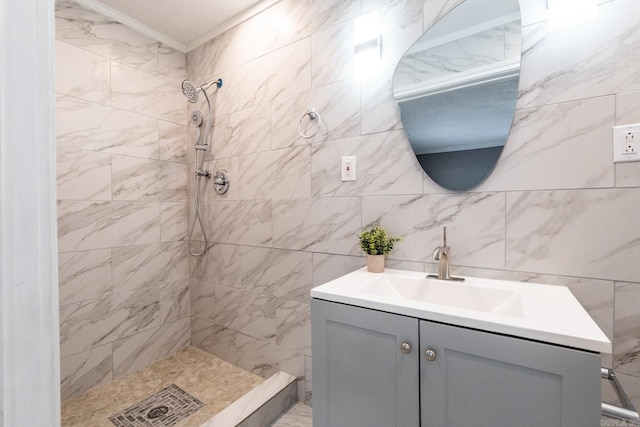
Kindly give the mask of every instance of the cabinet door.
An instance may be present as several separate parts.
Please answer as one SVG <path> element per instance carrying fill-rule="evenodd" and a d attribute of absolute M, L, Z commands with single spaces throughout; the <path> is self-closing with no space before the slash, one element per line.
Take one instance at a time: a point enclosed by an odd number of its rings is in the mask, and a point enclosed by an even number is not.
<path fill-rule="evenodd" d="M 311 307 L 312 329 L 313 427 L 419 427 L 419 351 L 417 319 L 313 299 Z M 407 355 L 400 350 L 403 343 L 411 345 L 411 350 Z"/>
<path fill-rule="evenodd" d="M 430 322 L 420 321 L 421 356 L 421 427 L 594 427 L 600 425 L 600 357 L 595 354 L 516 338 Z M 428 348 L 434 350 L 437 356 L 434 361 L 426 361 L 425 352 Z"/>

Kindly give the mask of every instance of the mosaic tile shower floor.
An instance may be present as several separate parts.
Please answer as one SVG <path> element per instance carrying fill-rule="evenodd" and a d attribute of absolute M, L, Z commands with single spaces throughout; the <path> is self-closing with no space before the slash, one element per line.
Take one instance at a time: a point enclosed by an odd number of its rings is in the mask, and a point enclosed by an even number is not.
<path fill-rule="evenodd" d="M 188 347 L 170 356 L 156 362 L 145 369 L 99 386 L 76 398 L 65 401 L 62 405 L 62 427 L 114 427 L 110 417 L 146 399 L 173 384 L 205 405 L 172 426 L 181 427 L 198 427 L 256 386 L 264 381 L 262 378 L 234 366 L 214 356 L 193 347 Z"/>

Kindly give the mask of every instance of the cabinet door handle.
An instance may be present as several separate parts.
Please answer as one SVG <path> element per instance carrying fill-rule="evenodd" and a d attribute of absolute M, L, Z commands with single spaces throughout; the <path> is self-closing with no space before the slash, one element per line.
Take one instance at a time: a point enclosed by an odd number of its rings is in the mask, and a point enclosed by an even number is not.
<path fill-rule="evenodd" d="M 400 346 L 401 351 L 403 354 L 407 354 L 411 353 L 411 346 L 409 343 L 403 342 Z"/>
<path fill-rule="evenodd" d="M 431 349 L 427 349 L 424 354 L 426 360 L 431 361 L 435 361 L 437 357 L 437 353 L 433 350 Z"/>

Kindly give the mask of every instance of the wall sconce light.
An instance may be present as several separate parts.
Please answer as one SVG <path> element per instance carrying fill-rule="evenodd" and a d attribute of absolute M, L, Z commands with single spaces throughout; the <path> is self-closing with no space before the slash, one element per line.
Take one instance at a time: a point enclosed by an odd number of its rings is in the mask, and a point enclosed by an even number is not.
<path fill-rule="evenodd" d="M 355 78 L 359 81 L 366 80 L 375 76 L 379 71 L 381 67 L 381 49 L 382 41 L 380 31 L 379 15 L 377 10 L 369 13 L 355 19 L 354 26 Z"/>
<path fill-rule="evenodd" d="M 549 13 L 549 28 L 554 29 L 570 26 L 597 18 L 597 0 L 547 0 L 547 6 Z"/>

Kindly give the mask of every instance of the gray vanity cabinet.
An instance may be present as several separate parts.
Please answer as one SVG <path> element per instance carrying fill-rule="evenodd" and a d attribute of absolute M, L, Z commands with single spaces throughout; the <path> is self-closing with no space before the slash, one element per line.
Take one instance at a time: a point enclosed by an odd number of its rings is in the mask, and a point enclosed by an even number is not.
<path fill-rule="evenodd" d="M 419 404 L 419 366 L 418 335 L 419 323 L 417 319 L 340 304 L 326 302 L 313 299 L 312 304 L 313 409 L 313 427 L 420 427 Z"/>
<path fill-rule="evenodd" d="M 600 425 L 600 356 L 593 353 L 491 333 L 420 320 L 421 364 L 420 368 L 421 412 L 422 427 L 537 427 L 545 426 L 564 427 L 595 427 Z M 424 355 L 427 350 L 432 350 L 436 360 L 428 361 Z"/>
<path fill-rule="evenodd" d="M 597 427 L 600 419 L 600 358 L 598 354 L 569 348 L 429 321 L 337 303 L 312 299 L 313 412 L 315 427 Z"/>

